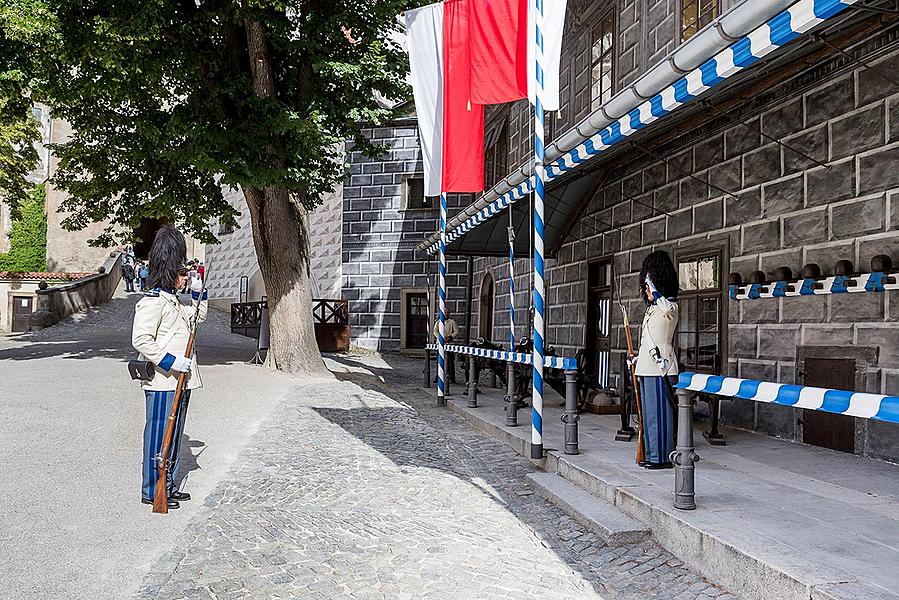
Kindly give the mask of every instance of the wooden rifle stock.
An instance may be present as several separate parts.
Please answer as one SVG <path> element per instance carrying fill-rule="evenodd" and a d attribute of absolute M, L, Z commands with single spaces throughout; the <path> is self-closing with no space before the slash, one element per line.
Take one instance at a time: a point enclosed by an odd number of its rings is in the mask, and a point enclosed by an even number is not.
<path fill-rule="evenodd" d="M 613 265 L 611 274 L 615 290 L 616 299 L 622 314 L 627 344 L 629 369 L 634 390 L 634 395 L 637 414 L 637 438 L 636 463 L 639 464 L 645 461 L 644 434 L 642 416 L 642 410 L 638 379 L 636 373 L 636 366 L 634 362 L 635 355 L 627 310 L 622 301 L 620 291 L 617 284 L 617 278 Z M 623 397 L 621 402 L 624 403 Z"/>
<path fill-rule="evenodd" d="M 644 434 L 642 418 L 642 411 L 638 380 L 635 369 L 633 344 L 629 321 L 626 309 L 623 304 L 620 304 L 624 322 L 626 339 L 628 348 L 629 364 L 636 406 L 638 424 L 637 425 L 637 438 L 636 461 L 638 464 L 645 461 Z"/>
<path fill-rule="evenodd" d="M 158 476 L 155 488 L 152 513 L 168 514 L 167 474 L 170 450 L 173 440 L 178 411 L 182 394 L 190 374 L 189 370 L 179 375 L 171 409 L 167 422 L 162 445 L 157 460 L 157 472 Z M 185 353 L 186 357 L 192 357 L 200 306 L 202 301 L 202 293 L 196 307 L 191 331 Z"/>

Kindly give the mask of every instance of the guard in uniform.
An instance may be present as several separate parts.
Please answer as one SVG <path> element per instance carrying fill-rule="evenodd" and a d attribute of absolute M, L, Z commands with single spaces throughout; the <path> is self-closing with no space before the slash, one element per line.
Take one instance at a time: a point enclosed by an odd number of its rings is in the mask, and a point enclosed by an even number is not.
<path fill-rule="evenodd" d="M 179 508 L 179 501 L 190 500 L 190 495 L 177 489 L 180 445 L 191 392 L 202 386 L 195 353 L 188 357 L 185 353 L 191 331 L 191 322 L 198 309 L 198 322 L 204 321 L 207 314 L 207 294 L 199 277 L 191 285 L 191 306 L 180 303 L 177 293 L 187 281 L 186 244 L 183 235 L 172 226 L 164 226 L 158 231 L 150 251 L 149 290 L 137 304 L 132 333 L 132 345 L 144 359 L 156 365 L 154 377 L 142 384 L 145 397 L 146 415 L 143 444 L 142 489 L 142 502 L 152 505 L 157 477 L 157 457 L 161 449 L 167 419 L 170 413 L 179 376 L 184 372 L 189 372 L 186 389 L 182 392 L 170 454 L 171 466 L 167 472 L 168 509 Z"/>
<path fill-rule="evenodd" d="M 674 449 L 674 400 L 671 396 L 671 387 L 680 371 L 674 346 L 674 338 L 678 323 L 679 311 L 676 301 L 678 294 L 678 277 L 671 258 L 665 251 L 659 250 L 648 255 L 644 261 L 639 277 L 644 286 L 643 298 L 647 306 L 641 330 L 639 352 L 636 364 L 636 374 L 639 380 L 646 462 L 642 466 L 651 469 L 662 469 L 672 467 L 669 456 Z"/>

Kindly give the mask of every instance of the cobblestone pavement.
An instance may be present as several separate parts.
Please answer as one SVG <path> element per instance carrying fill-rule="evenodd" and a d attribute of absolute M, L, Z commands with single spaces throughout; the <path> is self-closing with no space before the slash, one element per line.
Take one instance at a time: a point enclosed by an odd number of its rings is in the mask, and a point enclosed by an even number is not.
<path fill-rule="evenodd" d="M 611 548 L 531 490 L 523 477 L 536 468 L 503 445 L 481 434 L 448 410 L 431 407 L 431 400 L 411 384 L 418 381 L 414 362 L 391 359 L 392 369 L 377 356 L 363 360 L 369 367 L 339 367 L 338 379 L 302 383 L 270 416 L 176 543 L 177 550 L 165 555 L 146 576 L 138 598 L 537 598 L 735 598 L 707 582 L 652 542 Z"/>

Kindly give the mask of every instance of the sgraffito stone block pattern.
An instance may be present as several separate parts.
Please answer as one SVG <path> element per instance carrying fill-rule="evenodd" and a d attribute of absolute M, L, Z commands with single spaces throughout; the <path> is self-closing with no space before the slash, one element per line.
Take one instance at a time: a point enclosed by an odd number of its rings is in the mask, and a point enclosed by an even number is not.
<path fill-rule="evenodd" d="M 562 244 L 548 248 L 547 281 L 549 317 L 546 342 L 568 357 L 585 347 L 589 330 L 583 296 L 571 291 L 587 289 L 587 269 L 581 268 L 573 281 L 570 266 L 612 256 L 622 296 L 632 321 L 639 323 L 643 315 L 636 278 L 642 259 L 652 250 L 663 249 L 675 254 L 722 248 L 729 260 L 721 273 L 739 272 L 745 281 L 756 268 L 771 276 L 778 267 L 787 266 L 797 275 L 806 263 L 818 263 L 824 276 L 832 275 L 836 261 L 850 259 L 858 272 L 868 272 L 873 255 L 888 254 L 899 264 L 899 93 L 881 76 L 836 52 L 802 66 L 796 77 L 766 83 L 762 74 L 752 91 L 727 107 L 724 115 L 710 113 L 658 138 L 651 158 L 637 151 L 594 160 L 595 176 L 604 180 Z M 721 358 L 735 376 L 750 377 L 750 372 L 776 382 L 782 372 L 802 384 L 794 353 L 799 345 L 830 345 L 817 328 L 804 335 L 805 328 L 826 323 L 844 325 L 832 343 L 876 347 L 878 362 L 869 366 L 871 377 L 863 377 L 870 393 L 883 393 L 899 367 L 892 343 L 899 306 L 890 293 L 855 299 L 796 298 L 743 302 L 722 299 L 722 323 L 732 323 Z M 658 39 L 653 37 L 680 3 L 651 0 L 644 3 L 618 2 L 618 32 L 622 39 L 634 26 L 645 33 L 637 56 L 648 56 L 643 71 L 654 63 Z M 853 55 L 887 70 L 899 63 L 896 28 L 881 28 L 858 40 Z M 780 433 L 787 431 L 780 415 L 769 425 L 758 411 L 735 411 L 730 423 Z M 617 381 L 620 354 L 626 350 L 619 310 L 612 311 L 612 385 Z M 502 298 L 509 288 L 498 279 L 493 339 L 502 339 L 508 323 Z M 619 86 L 631 78 L 633 59 L 628 45 L 621 45 L 615 74 Z M 476 283 L 488 269 L 503 275 L 507 268 L 501 258 L 476 259 Z M 561 114 L 572 120 L 558 134 L 577 124 L 577 108 L 564 105 Z M 530 289 L 526 278 L 515 288 L 529 303 Z M 759 336 L 760 325 L 773 322 L 783 326 Z M 871 440 L 870 449 L 891 445 Z M 635 198 L 653 207 L 636 208 Z M 577 305 L 581 310 L 565 311 L 567 305 Z M 872 456 L 865 445 L 856 451 Z"/>

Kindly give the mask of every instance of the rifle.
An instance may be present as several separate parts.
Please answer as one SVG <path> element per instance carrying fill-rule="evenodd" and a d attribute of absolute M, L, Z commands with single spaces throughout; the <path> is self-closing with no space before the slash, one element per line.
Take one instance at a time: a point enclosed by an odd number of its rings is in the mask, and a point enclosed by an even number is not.
<path fill-rule="evenodd" d="M 632 383 L 634 390 L 635 403 L 637 414 L 637 436 L 636 463 L 640 463 L 645 461 L 645 453 L 643 432 L 642 413 L 641 402 L 638 382 L 635 369 L 633 344 L 628 314 L 626 308 L 621 300 L 620 291 L 617 282 L 617 278 L 612 265 L 612 278 L 615 285 L 615 293 L 616 299 L 622 314 L 625 330 Z"/>
<path fill-rule="evenodd" d="M 168 510 L 167 479 L 167 473 L 169 466 L 169 455 L 174 435 L 176 420 L 182 394 L 190 374 L 189 370 L 179 375 L 171 410 L 167 422 L 160 454 L 156 457 L 158 477 L 155 488 L 152 513 L 158 513 L 167 514 Z M 191 331 L 185 353 L 188 358 L 192 356 L 198 321 L 203 292 L 201 292 L 191 323 Z"/>

